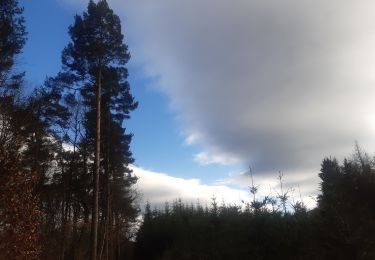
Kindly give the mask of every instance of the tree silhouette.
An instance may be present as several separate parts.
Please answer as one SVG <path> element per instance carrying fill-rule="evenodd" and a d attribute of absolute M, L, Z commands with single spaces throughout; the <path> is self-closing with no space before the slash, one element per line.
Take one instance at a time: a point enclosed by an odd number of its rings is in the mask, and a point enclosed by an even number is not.
<path fill-rule="evenodd" d="M 90 1 L 86 12 L 81 16 L 77 15 L 73 24 L 69 29 L 71 41 L 63 51 L 62 56 L 63 70 L 55 79 L 56 83 L 64 87 L 64 91 L 74 93 L 73 95 L 81 95 L 86 111 L 83 115 L 83 124 L 85 132 L 81 141 L 88 158 L 94 153 L 93 176 L 93 197 L 91 239 L 91 259 L 97 259 L 97 253 L 109 255 L 109 243 L 120 237 L 109 237 L 116 231 L 109 230 L 114 222 L 118 231 L 123 228 L 122 216 L 126 213 L 130 220 L 136 213 L 132 204 L 134 197 L 129 192 L 129 188 L 136 180 L 128 166 L 133 160 L 129 147 L 132 135 L 125 133 L 123 126 L 124 120 L 129 118 L 130 112 L 138 106 L 130 92 L 130 87 L 127 80 L 128 72 L 125 66 L 130 57 L 126 46 L 123 42 L 124 37 L 121 31 L 121 25 L 119 17 L 113 13 L 106 1 L 102 0 L 97 2 Z M 98 240 L 98 233 L 99 211 L 101 207 L 104 217 L 101 221 L 103 226 L 102 239 L 103 243 L 99 245 Z"/>

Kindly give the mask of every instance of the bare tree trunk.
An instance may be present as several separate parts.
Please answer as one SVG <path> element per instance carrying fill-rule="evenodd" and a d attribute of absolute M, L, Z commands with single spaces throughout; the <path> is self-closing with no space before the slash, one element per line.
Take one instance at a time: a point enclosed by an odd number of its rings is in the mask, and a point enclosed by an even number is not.
<path fill-rule="evenodd" d="M 103 258 L 103 253 L 106 237 L 107 233 L 106 232 L 106 228 L 104 227 L 102 242 L 100 248 L 99 259 L 102 260 Z"/>
<path fill-rule="evenodd" d="M 61 247 L 62 245 L 60 259 L 63 260 L 65 259 L 65 253 L 66 247 L 65 249 L 66 241 L 66 213 L 65 215 L 67 205 L 66 196 L 66 179 L 64 165 L 62 158 L 60 161 L 61 165 L 61 172 L 63 183 L 63 196 L 62 200 L 61 217 L 61 234 L 62 236 Z M 62 146 L 61 149 L 62 150 L 63 150 Z"/>
<path fill-rule="evenodd" d="M 106 224 L 105 233 L 106 231 L 105 244 L 105 260 L 108 260 L 109 249 L 108 246 L 109 248 L 110 228 L 109 230 L 110 222 L 110 190 L 109 177 L 107 177 L 107 192 L 106 205 L 106 221 L 105 226 Z"/>
<path fill-rule="evenodd" d="M 109 168 L 110 161 L 110 157 L 109 159 L 110 153 L 110 143 L 111 123 L 111 119 L 110 106 L 108 103 L 107 114 L 107 138 L 108 138 L 106 146 L 106 162 L 105 166 L 106 176 L 106 209 L 105 230 L 106 234 L 105 241 L 105 260 L 108 260 L 108 253 L 109 233 L 109 229 L 110 221 L 109 223 L 110 211 L 110 166 Z"/>
<path fill-rule="evenodd" d="M 99 68 L 99 72 L 96 93 L 96 137 L 95 156 L 95 160 L 94 164 L 95 164 L 94 178 L 93 199 L 94 199 L 93 204 L 92 220 L 91 237 L 91 260 L 97 260 L 97 249 L 98 227 L 98 211 L 99 183 L 100 161 L 100 143 L 101 131 L 100 127 L 101 123 L 101 79 L 102 75 L 101 68 Z"/>
<path fill-rule="evenodd" d="M 77 243 L 78 227 L 77 228 L 78 222 L 79 208 L 72 206 L 74 207 L 73 214 L 73 222 L 72 239 L 70 244 L 70 248 L 72 259 L 73 260 L 77 259 L 76 258 L 76 252 L 77 248 L 79 251 L 80 247 L 80 244 Z"/>

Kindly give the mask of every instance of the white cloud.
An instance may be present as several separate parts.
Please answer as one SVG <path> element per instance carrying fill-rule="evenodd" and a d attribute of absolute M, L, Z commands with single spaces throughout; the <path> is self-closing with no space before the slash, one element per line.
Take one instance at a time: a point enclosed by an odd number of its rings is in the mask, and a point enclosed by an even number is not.
<path fill-rule="evenodd" d="M 317 173 L 312 170 L 307 170 L 303 172 L 295 172 L 283 173 L 282 171 L 283 177 L 282 179 L 284 188 L 291 190 L 291 197 L 295 200 L 299 200 L 301 196 L 304 200 L 308 200 L 311 196 L 315 197 L 319 193 L 319 179 L 316 177 Z M 280 182 L 278 178 L 279 174 L 278 172 L 274 172 L 260 175 L 255 172 L 253 175 L 253 182 L 254 186 L 258 187 L 259 193 L 262 196 L 266 196 L 271 194 L 275 195 L 280 192 Z M 232 174 L 227 178 L 222 179 L 215 182 L 215 184 L 229 186 L 227 185 L 236 186 L 245 189 L 252 186 L 251 176 L 248 171 Z"/>
<path fill-rule="evenodd" d="M 187 134 L 185 140 L 185 144 L 190 145 L 198 144 L 199 142 L 200 137 L 199 134 L 195 133 L 191 134 Z"/>
<path fill-rule="evenodd" d="M 225 154 L 204 152 L 201 152 L 194 155 L 194 160 L 200 164 L 205 165 L 214 164 L 218 164 L 227 165 L 234 164 L 239 162 L 239 159 L 231 156 L 230 154 Z"/>
<path fill-rule="evenodd" d="M 212 184 L 203 184 L 199 179 L 189 179 L 179 178 L 163 173 L 148 170 L 135 166 L 131 167 L 136 176 L 139 177 L 136 188 L 141 193 L 143 205 L 147 200 L 152 205 L 158 207 L 163 206 L 165 202 L 172 202 L 177 199 L 181 199 L 186 203 L 196 203 L 198 202 L 202 205 L 210 205 L 214 196 L 220 204 L 222 200 L 227 204 L 243 205 L 242 201 L 249 202 L 251 199 L 249 188 L 251 183 L 247 177 L 243 174 L 232 176 L 235 177 L 224 180 L 220 180 Z M 312 196 L 316 196 L 316 190 L 298 190 L 298 184 L 289 182 L 286 177 L 285 182 L 286 189 L 294 187 L 294 191 L 290 193 L 290 202 L 300 200 L 300 195 L 306 205 L 311 208 L 317 205 Z M 278 183 L 275 176 L 274 178 L 259 178 L 255 177 L 254 182 L 259 188 L 258 199 L 270 195 L 275 196 L 279 190 Z M 227 185 L 236 186 L 240 188 L 231 188 Z M 303 177 L 300 181 L 303 183 L 304 181 Z"/>
<path fill-rule="evenodd" d="M 224 199 L 226 203 L 231 203 L 240 204 L 241 200 L 246 200 L 249 196 L 246 190 L 230 188 L 228 186 L 216 184 L 212 185 L 203 184 L 197 179 L 187 179 L 174 177 L 165 173 L 156 172 L 139 168 L 141 167 L 132 166 L 134 174 L 139 177 L 137 184 L 137 189 L 141 192 L 144 202 L 148 200 L 152 205 L 164 205 L 165 202 L 171 202 L 180 198 L 187 203 L 195 203 L 199 200 L 200 203 L 210 205 L 212 197 L 215 196 L 219 202 Z"/>

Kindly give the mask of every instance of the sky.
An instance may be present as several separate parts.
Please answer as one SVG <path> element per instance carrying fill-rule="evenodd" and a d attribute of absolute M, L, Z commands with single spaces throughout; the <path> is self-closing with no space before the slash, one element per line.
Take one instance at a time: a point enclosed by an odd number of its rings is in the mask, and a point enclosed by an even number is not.
<path fill-rule="evenodd" d="M 140 105 L 124 126 L 135 135 L 131 147 L 136 162 L 132 169 L 139 178 L 137 187 L 144 199 L 156 204 L 182 197 L 192 201 L 208 202 L 213 195 L 232 203 L 251 198 L 248 193 L 250 182 L 248 166 L 252 165 L 255 182 L 261 187 L 261 193 L 266 194 L 278 188 L 276 178 L 279 171 L 284 174 L 286 186 L 295 188 L 309 204 L 319 192 L 318 175 L 322 158 L 332 156 L 342 159 L 352 153 L 355 141 L 372 155 L 375 142 L 375 72 L 375 21 L 373 17 L 374 1 L 365 0 L 358 4 L 353 1 L 249 0 L 195 0 L 187 1 L 165 0 L 108 0 L 110 5 L 121 18 L 125 39 L 132 57 L 128 65 L 132 92 Z M 53 76 L 59 71 L 61 50 L 69 41 L 67 30 L 75 14 L 81 14 L 88 1 L 68 0 L 22 0 L 29 39 L 19 60 L 20 68 L 26 70 L 26 79 L 29 86 L 42 84 L 46 76 Z"/>

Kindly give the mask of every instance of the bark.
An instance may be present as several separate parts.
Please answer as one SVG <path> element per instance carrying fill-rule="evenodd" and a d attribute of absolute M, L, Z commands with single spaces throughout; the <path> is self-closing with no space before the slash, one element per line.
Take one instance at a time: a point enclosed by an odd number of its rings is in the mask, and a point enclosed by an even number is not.
<path fill-rule="evenodd" d="M 92 225 L 91 234 L 91 260 L 97 260 L 97 256 L 98 224 L 98 209 L 99 205 L 98 201 L 99 195 L 99 183 L 100 161 L 100 146 L 101 128 L 100 130 L 101 122 L 101 77 L 102 77 L 101 73 L 101 69 L 99 69 L 99 72 L 96 93 L 96 133 L 95 154 L 95 158 L 94 163 L 95 167 L 94 176 L 93 201 Z"/>

